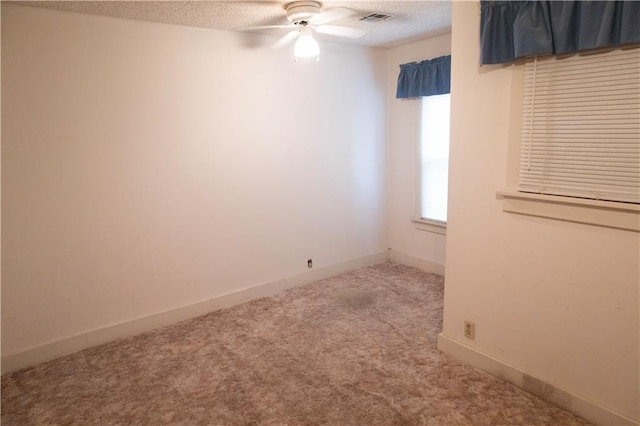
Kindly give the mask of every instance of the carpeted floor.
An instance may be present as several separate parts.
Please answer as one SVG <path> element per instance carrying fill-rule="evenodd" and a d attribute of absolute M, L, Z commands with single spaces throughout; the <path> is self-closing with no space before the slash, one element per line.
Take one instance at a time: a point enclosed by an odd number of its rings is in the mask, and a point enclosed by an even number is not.
<path fill-rule="evenodd" d="M 436 334 L 442 330 L 443 278 L 388 261 L 271 296 L 133 337 L 96 347 L 2 377 L 2 425 L 57 424 L 99 425 L 104 424 L 273 425 L 587 425 L 585 421 L 493 377 L 466 366 L 436 351 Z"/>

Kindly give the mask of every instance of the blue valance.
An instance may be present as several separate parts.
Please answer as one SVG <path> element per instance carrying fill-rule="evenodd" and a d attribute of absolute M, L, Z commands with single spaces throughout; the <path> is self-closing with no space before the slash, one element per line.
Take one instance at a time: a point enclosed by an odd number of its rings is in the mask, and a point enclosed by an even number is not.
<path fill-rule="evenodd" d="M 636 1 L 507 1 L 481 0 L 481 64 L 493 64 L 509 62 L 517 58 L 529 55 L 554 54 L 568 54 L 590 49 L 640 43 L 640 2 Z"/>
<path fill-rule="evenodd" d="M 447 55 L 430 60 L 426 60 L 419 62 L 414 62 L 400 65 L 400 73 L 398 77 L 396 98 L 407 98 L 436 95 L 450 93 L 451 56 Z"/>

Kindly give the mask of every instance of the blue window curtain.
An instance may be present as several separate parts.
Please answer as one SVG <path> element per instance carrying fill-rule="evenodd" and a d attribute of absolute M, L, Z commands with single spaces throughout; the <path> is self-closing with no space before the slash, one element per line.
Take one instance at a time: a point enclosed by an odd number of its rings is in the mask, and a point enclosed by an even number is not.
<path fill-rule="evenodd" d="M 398 77 L 396 98 L 410 98 L 443 94 L 450 93 L 451 56 L 447 55 L 430 60 L 426 60 L 419 62 L 414 62 L 400 65 L 400 73 Z"/>
<path fill-rule="evenodd" d="M 590 49 L 640 43 L 640 1 L 507 1 L 481 0 L 481 64 L 494 64 L 510 62 L 517 58 L 529 55 L 554 54 L 569 54 Z"/>

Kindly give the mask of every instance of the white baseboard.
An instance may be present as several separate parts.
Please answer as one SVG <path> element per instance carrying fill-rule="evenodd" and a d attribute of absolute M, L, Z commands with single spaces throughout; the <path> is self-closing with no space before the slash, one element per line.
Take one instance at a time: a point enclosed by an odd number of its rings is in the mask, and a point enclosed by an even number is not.
<path fill-rule="evenodd" d="M 482 353 L 473 348 L 458 342 L 440 333 L 437 345 L 438 349 L 456 359 L 509 382 L 537 396 L 546 401 L 576 414 L 595 424 L 604 425 L 628 426 L 639 425 L 636 421 L 585 399 L 577 395 L 559 388 L 554 385 L 531 376 L 520 370 Z"/>
<path fill-rule="evenodd" d="M 389 252 L 389 259 L 398 263 L 417 268 L 422 270 L 426 272 L 433 273 L 444 276 L 445 274 L 445 265 L 443 264 L 432 262 L 425 259 L 420 258 L 416 257 L 400 252 L 390 249 Z"/>
<path fill-rule="evenodd" d="M 132 336 L 137 334 L 221 309 L 237 305 L 257 298 L 270 296 L 283 290 L 299 286 L 358 268 L 386 261 L 389 257 L 387 251 L 320 268 L 314 268 L 303 274 L 285 279 L 267 283 L 258 286 L 227 294 L 205 301 L 149 316 L 94 330 L 31 349 L 2 357 L 1 364 L 2 374 L 31 366 L 91 347 L 121 338 Z"/>

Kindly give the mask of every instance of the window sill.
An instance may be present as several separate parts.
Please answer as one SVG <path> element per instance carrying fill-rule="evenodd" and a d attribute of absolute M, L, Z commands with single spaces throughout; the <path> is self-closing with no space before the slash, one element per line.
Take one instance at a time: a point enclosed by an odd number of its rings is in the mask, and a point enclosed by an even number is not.
<path fill-rule="evenodd" d="M 439 234 L 446 235 L 446 222 L 435 221 L 426 219 L 418 218 L 413 218 L 412 221 L 415 227 L 420 230 Z"/>
<path fill-rule="evenodd" d="M 567 221 L 606 227 L 640 232 L 640 205 L 565 197 L 518 192 L 517 190 L 505 189 L 497 192 L 497 197 L 503 200 L 503 211 L 508 212 Z"/>

